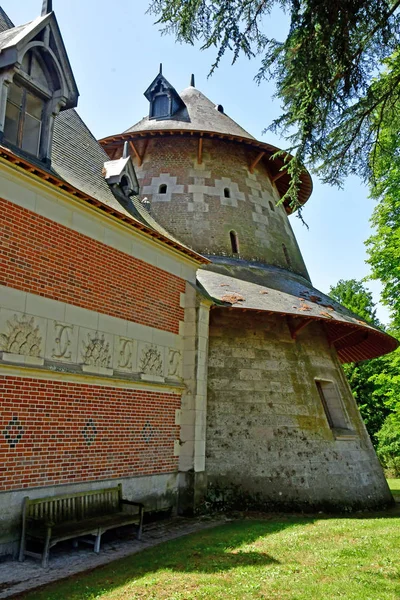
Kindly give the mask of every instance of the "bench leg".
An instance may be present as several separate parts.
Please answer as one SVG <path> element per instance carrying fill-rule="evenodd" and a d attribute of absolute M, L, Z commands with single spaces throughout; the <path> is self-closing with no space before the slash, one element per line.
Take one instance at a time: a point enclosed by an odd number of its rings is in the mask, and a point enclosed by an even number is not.
<path fill-rule="evenodd" d="M 46 537 L 42 556 L 42 567 L 44 568 L 48 567 L 49 559 L 50 540 L 51 538 L 51 528 L 48 528 L 46 533 Z"/>
<path fill-rule="evenodd" d="M 20 545 L 19 556 L 18 558 L 19 562 L 23 562 L 25 558 L 25 552 L 26 540 L 24 535 L 21 539 Z"/>
<path fill-rule="evenodd" d="M 140 540 L 141 540 L 142 536 L 143 524 L 144 512 L 144 508 L 141 506 L 139 509 L 139 522 L 137 535 L 137 539 Z"/>
<path fill-rule="evenodd" d="M 95 540 L 94 547 L 94 552 L 98 554 L 99 554 L 100 550 L 101 537 L 102 533 L 100 529 L 99 530 Z"/>

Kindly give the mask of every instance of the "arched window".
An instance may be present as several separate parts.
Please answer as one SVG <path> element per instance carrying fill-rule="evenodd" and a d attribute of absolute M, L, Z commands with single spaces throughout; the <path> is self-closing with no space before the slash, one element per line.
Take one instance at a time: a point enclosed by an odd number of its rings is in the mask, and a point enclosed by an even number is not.
<path fill-rule="evenodd" d="M 275 210 L 274 203 L 273 205 L 272 201 L 269 201 L 269 206 L 272 212 L 276 211 Z"/>
<path fill-rule="evenodd" d="M 60 88 L 60 81 L 53 64 L 45 64 L 39 50 L 34 49 L 26 53 L 22 61 L 21 71 L 8 88 L 5 119 L 3 132 L 5 140 L 27 152 L 36 156 L 40 155 L 41 141 L 42 135 L 48 135 L 48 129 L 45 125 L 50 114 L 49 108 L 54 92 Z M 35 88 L 31 87 L 31 82 L 35 83 Z M 44 140 L 42 147 L 46 145 Z"/>
<path fill-rule="evenodd" d="M 291 268 L 292 266 L 290 256 L 286 247 L 285 244 L 282 244 L 282 247 L 286 262 L 288 267 Z"/>
<path fill-rule="evenodd" d="M 159 187 L 158 193 L 161 194 L 166 194 L 167 192 L 167 185 L 165 184 L 161 184 Z"/>
<path fill-rule="evenodd" d="M 233 230 L 231 230 L 230 233 L 230 237 L 232 253 L 235 254 L 239 254 L 239 245 L 238 234 Z"/>
<path fill-rule="evenodd" d="M 120 188 L 123 194 L 128 197 L 132 195 L 133 193 L 132 185 L 129 177 L 125 174 L 121 177 L 120 184 Z"/>
<path fill-rule="evenodd" d="M 225 188 L 224 191 L 224 196 L 225 198 L 229 198 L 231 197 L 230 193 L 230 189 L 229 188 Z"/>

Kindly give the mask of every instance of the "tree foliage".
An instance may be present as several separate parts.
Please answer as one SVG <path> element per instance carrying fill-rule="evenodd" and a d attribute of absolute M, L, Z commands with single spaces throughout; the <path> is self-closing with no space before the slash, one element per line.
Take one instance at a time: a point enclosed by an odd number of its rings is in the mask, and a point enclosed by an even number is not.
<path fill-rule="evenodd" d="M 400 477 L 400 410 L 394 413 L 389 415 L 385 421 L 383 426 L 376 436 L 378 440 L 377 453 L 383 465 L 387 468 L 391 470 L 396 477 Z"/>
<path fill-rule="evenodd" d="M 399 44 L 400 22 L 398 11 L 400 0 L 152 0 L 149 9 L 158 19 L 164 30 L 173 32 L 178 40 L 193 44 L 200 42 L 203 48 L 216 47 L 216 59 L 211 68 L 211 73 L 218 66 L 223 55 L 230 52 L 234 62 L 241 53 L 250 58 L 260 55 L 261 65 L 256 77 L 258 82 L 271 78 L 275 80 L 277 98 L 281 101 L 282 113 L 269 127 L 284 134 L 288 141 L 288 149 L 295 157 L 286 164 L 292 183 L 286 195 L 294 208 L 298 208 L 297 191 L 303 162 L 318 171 L 324 181 L 340 185 L 347 174 L 354 173 L 368 180 L 371 174 L 371 162 L 382 122 L 389 122 L 398 105 L 400 93 L 400 56 L 396 50 Z M 280 9 L 289 16 L 289 29 L 285 40 L 276 40 L 265 32 L 265 19 L 275 7 Z"/>
<path fill-rule="evenodd" d="M 372 195 L 379 200 L 372 217 L 371 221 L 375 229 L 375 234 L 366 242 L 373 278 L 380 280 L 383 285 L 382 300 L 390 309 L 394 326 L 400 329 L 400 142 L 399 138 L 400 124 L 400 102 L 397 113 L 393 114 L 391 120 L 381 124 L 378 141 L 375 152 L 375 159 L 373 165 L 373 178 L 371 184 Z"/>

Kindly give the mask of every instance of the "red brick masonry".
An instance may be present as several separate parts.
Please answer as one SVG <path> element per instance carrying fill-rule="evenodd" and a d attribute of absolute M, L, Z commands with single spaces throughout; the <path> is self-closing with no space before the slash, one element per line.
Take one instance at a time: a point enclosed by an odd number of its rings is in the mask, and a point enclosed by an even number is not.
<path fill-rule="evenodd" d="M 0 199 L 0 284 L 36 294 L 85 308 L 175 333 L 179 333 L 179 321 L 184 319 L 183 310 L 180 306 L 180 293 L 186 289 L 184 280 L 66 227 L 7 201 Z"/>
<path fill-rule="evenodd" d="M 174 456 L 174 440 L 179 437 L 179 426 L 175 426 L 175 410 L 180 408 L 180 396 L 176 394 L 125 389 L 38 379 L 0 376 L 0 491 L 55 484 L 61 484 L 110 478 L 167 473 L 176 471 L 178 467 L 178 458 Z"/>

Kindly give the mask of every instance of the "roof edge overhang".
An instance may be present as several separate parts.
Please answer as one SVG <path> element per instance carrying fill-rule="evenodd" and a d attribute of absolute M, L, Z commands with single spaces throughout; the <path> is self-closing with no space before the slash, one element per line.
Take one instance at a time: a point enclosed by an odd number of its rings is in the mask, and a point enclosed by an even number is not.
<path fill-rule="evenodd" d="M 120 212 L 73 186 L 62 179 L 55 174 L 41 168 L 37 165 L 11 151 L 10 149 L 0 145 L 0 158 L 1 158 L 25 171 L 31 175 L 53 186 L 59 190 L 66 192 L 77 198 L 86 202 L 121 221 L 139 231 L 149 237 L 156 239 L 168 246 L 189 257 L 199 264 L 209 264 L 210 260 L 160 233 L 139 221 Z"/>
<path fill-rule="evenodd" d="M 259 153 L 264 152 L 266 157 L 270 161 L 268 165 L 272 183 L 275 184 L 281 197 L 285 196 L 290 184 L 290 175 L 285 171 L 281 170 L 291 157 L 291 155 L 270 144 L 254 139 L 236 135 L 204 130 L 171 128 L 172 129 L 134 131 L 105 137 L 99 140 L 99 142 L 107 153 L 114 151 L 120 147 L 126 141 L 132 141 L 136 139 L 149 139 L 159 136 L 167 137 L 170 136 L 178 136 L 197 137 L 205 139 L 221 139 L 244 144 L 258 151 Z M 301 177 L 301 186 L 299 192 L 299 201 L 301 205 L 305 204 L 311 195 L 313 187 L 311 176 L 305 168 Z M 288 201 L 284 201 L 285 210 L 289 215 L 294 212 Z M 284 153 L 273 159 L 270 158 L 279 151 Z"/>
<path fill-rule="evenodd" d="M 311 315 L 298 315 L 291 313 L 279 311 L 257 309 L 231 305 L 227 302 L 223 307 L 218 300 L 212 307 L 213 311 L 217 309 L 230 311 L 249 312 L 261 315 L 273 315 L 288 319 L 288 325 L 292 338 L 296 339 L 300 332 L 311 322 L 319 322 L 324 326 L 330 346 L 336 350 L 341 363 L 359 362 L 375 358 L 394 351 L 399 345 L 399 341 L 386 333 L 370 326 L 366 323 L 360 324 L 339 321 L 332 318 L 319 317 Z"/>

